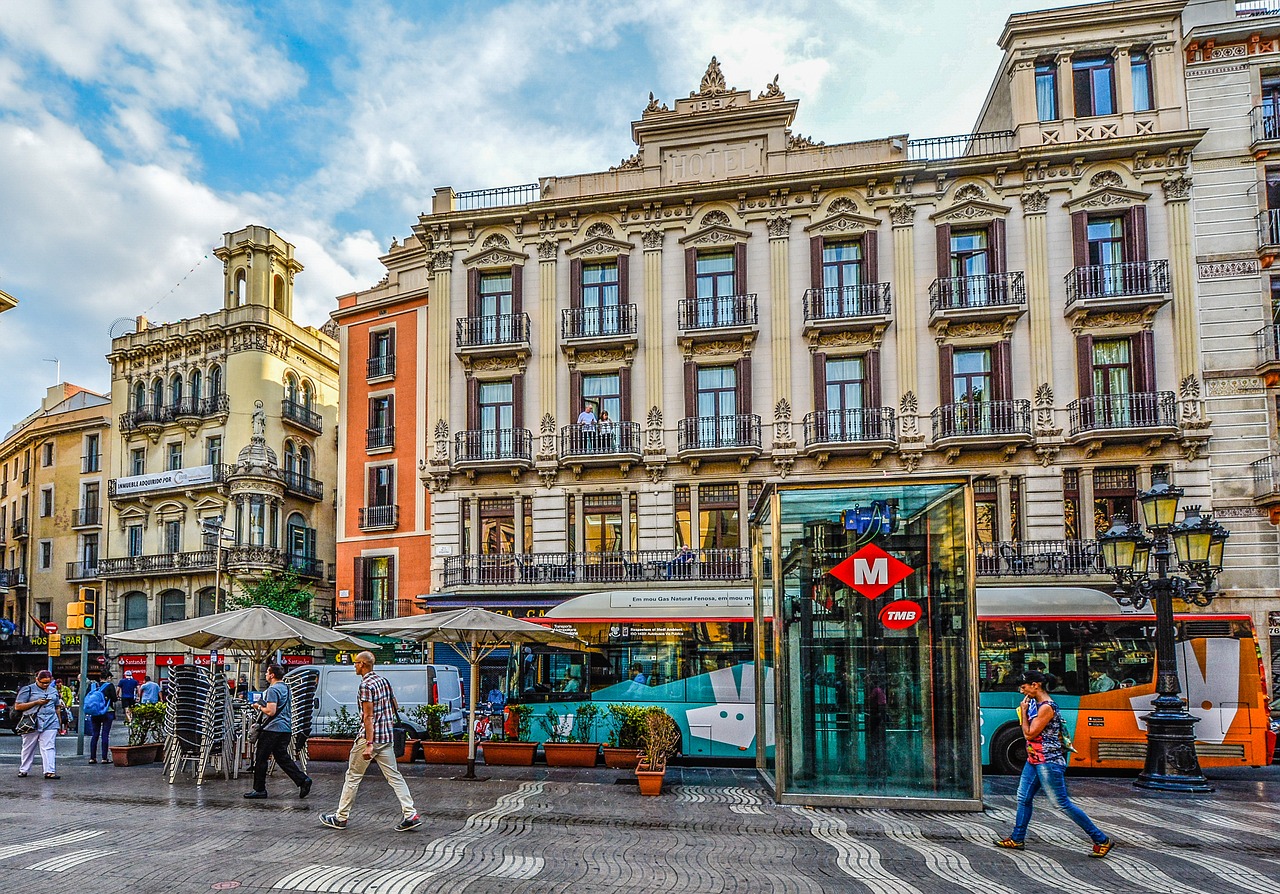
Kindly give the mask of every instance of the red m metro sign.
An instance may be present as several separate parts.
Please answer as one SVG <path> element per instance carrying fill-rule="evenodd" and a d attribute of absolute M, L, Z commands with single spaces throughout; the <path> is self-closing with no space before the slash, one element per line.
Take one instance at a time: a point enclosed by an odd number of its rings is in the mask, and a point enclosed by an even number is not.
<path fill-rule="evenodd" d="M 913 573 L 914 569 L 890 555 L 875 545 L 869 543 L 830 570 L 830 574 L 855 591 L 870 599 L 875 599 Z"/>

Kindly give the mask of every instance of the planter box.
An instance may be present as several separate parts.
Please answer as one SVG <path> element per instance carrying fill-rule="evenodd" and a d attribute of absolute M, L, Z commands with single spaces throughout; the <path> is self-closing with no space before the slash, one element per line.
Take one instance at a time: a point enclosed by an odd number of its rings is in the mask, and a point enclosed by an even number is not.
<path fill-rule="evenodd" d="M 665 776 L 665 768 L 655 770 L 647 769 L 642 769 L 638 766 L 635 771 L 641 795 L 646 796 L 660 796 Z"/>
<path fill-rule="evenodd" d="M 641 756 L 641 751 L 637 749 L 606 746 L 603 749 L 605 767 L 614 769 L 634 770 L 638 764 Z"/>
<path fill-rule="evenodd" d="M 157 743 L 132 746 L 109 746 L 114 766 L 134 766 L 152 763 L 156 761 L 161 746 Z"/>
<path fill-rule="evenodd" d="M 532 766 L 537 748 L 537 742 L 494 741 L 484 742 L 481 748 L 485 765 L 522 766 Z"/>
<path fill-rule="evenodd" d="M 398 763 L 412 763 L 416 758 L 420 743 L 416 740 L 410 739 L 406 739 L 401 753 L 397 755 L 396 759 Z"/>
<path fill-rule="evenodd" d="M 560 743 L 544 742 L 543 746 L 548 766 L 561 767 L 594 767 L 596 762 L 600 747 L 599 743 Z"/>
<path fill-rule="evenodd" d="M 307 759 L 311 761 L 348 761 L 355 743 L 355 739 L 344 739 L 325 737 L 309 737 L 306 742 Z"/>
<path fill-rule="evenodd" d="M 432 764 L 466 764 L 468 759 L 468 744 L 467 740 L 442 742 L 425 740 L 420 742 L 424 762 Z"/>

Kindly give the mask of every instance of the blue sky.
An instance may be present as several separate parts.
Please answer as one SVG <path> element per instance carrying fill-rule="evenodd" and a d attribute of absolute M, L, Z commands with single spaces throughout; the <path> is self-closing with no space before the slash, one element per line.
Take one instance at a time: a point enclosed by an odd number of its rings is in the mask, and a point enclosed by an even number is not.
<path fill-rule="evenodd" d="M 778 0 L 765 4 L 720 0 L 642 2 L 387 0 L 241 2 L 184 0 L 0 0 L 0 287 L 22 303 L 0 317 L 0 434 L 37 407 L 61 360 L 61 379 L 103 392 L 109 388 L 108 333 L 113 320 L 141 315 L 163 322 L 214 310 L 221 291 L 221 266 L 210 254 L 224 233 L 252 223 L 270 226 L 294 243 L 306 270 L 295 280 L 296 312 L 302 322 L 321 325 L 340 294 L 369 286 L 383 275 L 377 259 L 394 237 L 404 238 L 438 185 L 462 190 L 531 182 L 542 176 L 602 170 L 634 152 L 629 128 L 652 92 L 667 102 L 696 88 L 711 56 L 716 54 L 730 86 L 758 91 L 778 73 L 782 90 L 801 103 L 794 130 L 828 144 L 905 133 L 918 137 L 963 133 L 972 126 L 1001 56 L 995 42 L 1009 13 L 1067 4 L 1057 0 Z"/>

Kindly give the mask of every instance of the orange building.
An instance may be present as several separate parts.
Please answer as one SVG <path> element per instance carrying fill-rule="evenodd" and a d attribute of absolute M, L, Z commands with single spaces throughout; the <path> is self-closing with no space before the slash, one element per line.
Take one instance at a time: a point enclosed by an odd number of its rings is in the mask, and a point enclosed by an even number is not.
<path fill-rule="evenodd" d="M 425 427 L 427 277 L 425 259 L 411 266 L 403 253 L 424 253 L 417 239 L 403 246 L 394 241 L 383 262 L 394 272 L 373 288 L 339 297 L 332 317 L 340 329 L 339 461 L 336 598 L 336 612 L 339 622 L 373 620 L 420 612 L 416 597 L 430 593 L 431 571 L 430 499 L 418 476 L 419 466 L 425 466 L 427 443 Z"/>

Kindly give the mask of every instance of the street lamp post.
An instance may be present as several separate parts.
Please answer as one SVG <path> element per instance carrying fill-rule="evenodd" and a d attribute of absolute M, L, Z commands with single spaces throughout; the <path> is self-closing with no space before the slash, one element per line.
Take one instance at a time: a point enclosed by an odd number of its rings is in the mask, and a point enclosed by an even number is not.
<path fill-rule="evenodd" d="M 1222 566 L 1223 551 L 1228 532 L 1194 506 L 1185 508 L 1183 522 L 1174 524 L 1182 489 L 1170 486 L 1165 474 L 1156 474 L 1151 488 L 1137 496 L 1150 539 L 1138 523 L 1129 523 L 1124 515 L 1113 517 L 1110 529 L 1098 537 L 1105 567 L 1118 584 L 1112 595 L 1119 603 L 1140 609 L 1151 602 L 1156 616 L 1156 693 L 1151 712 L 1143 717 L 1147 725 L 1146 765 L 1134 784 L 1147 789 L 1182 792 L 1211 792 L 1213 788 L 1199 767 L 1193 728 L 1198 719 L 1189 713 L 1180 695 L 1175 649 L 1174 599 L 1202 607 L 1208 606 L 1216 595 L 1210 590 Z M 1169 573 L 1176 557 L 1179 574 Z"/>
<path fill-rule="evenodd" d="M 215 516 L 202 520 L 201 526 L 206 536 L 213 539 L 215 548 L 215 582 L 214 605 L 215 614 L 222 612 L 222 602 L 220 584 L 220 575 L 222 563 L 222 544 L 224 539 L 230 539 L 234 542 L 234 532 L 222 526 L 223 520 L 222 516 Z"/>

